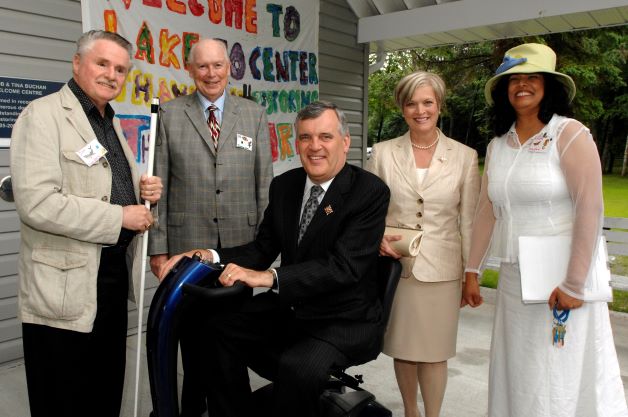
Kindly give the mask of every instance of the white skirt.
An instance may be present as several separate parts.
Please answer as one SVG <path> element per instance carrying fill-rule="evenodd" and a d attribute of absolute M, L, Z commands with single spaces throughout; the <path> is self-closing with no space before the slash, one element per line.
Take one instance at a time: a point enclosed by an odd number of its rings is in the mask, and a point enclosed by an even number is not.
<path fill-rule="evenodd" d="M 552 344 L 552 329 L 553 315 L 547 304 L 522 304 L 521 299 L 520 275 L 517 264 L 501 264 L 492 341 L 489 380 L 489 417 L 628 417 L 628 412 L 606 303 L 585 303 L 581 308 L 572 310 L 566 324 L 565 346 L 559 349 Z"/>

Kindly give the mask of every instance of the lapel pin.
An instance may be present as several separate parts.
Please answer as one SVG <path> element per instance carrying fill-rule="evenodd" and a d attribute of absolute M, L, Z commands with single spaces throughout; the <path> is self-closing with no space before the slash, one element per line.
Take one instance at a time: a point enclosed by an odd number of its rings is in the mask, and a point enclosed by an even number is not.
<path fill-rule="evenodd" d="M 332 209 L 331 205 L 329 205 L 324 208 L 325 215 L 329 215 L 333 213 L 333 209 Z"/>
<path fill-rule="evenodd" d="M 447 161 L 447 158 L 443 156 L 441 157 L 439 157 L 438 160 L 443 163 Z"/>

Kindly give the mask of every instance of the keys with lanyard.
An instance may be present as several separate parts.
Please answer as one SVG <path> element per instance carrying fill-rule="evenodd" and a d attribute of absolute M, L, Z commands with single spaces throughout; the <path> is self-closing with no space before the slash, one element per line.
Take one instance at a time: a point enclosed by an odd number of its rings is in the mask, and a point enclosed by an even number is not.
<path fill-rule="evenodd" d="M 568 309 L 564 310 L 559 314 L 555 305 L 553 311 L 553 315 L 552 338 L 552 342 L 555 347 L 560 348 L 564 346 L 565 337 L 566 333 L 566 322 L 569 316 L 570 312 Z"/>

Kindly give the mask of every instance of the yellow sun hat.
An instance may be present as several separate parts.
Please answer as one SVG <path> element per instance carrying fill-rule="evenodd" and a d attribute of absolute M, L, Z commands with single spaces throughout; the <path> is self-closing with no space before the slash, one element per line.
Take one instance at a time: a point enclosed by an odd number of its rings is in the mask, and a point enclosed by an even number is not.
<path fill-rule="evenodd" d="M 507 51 L 501 64 L 497 69 L 494 76 L 486 83 L 484 92 L 486 101 L 490 105 L 494 104 L 491 94 L 500 78 L 506 75 L 520 73 L 526 74 L 531 73 L 547 73 L 555 75 L 557 80 L 563 84 L 567 92 L 570 102 L 575 97 L 576 89 L 575 83 L 571 77 L 565 74 L 555 71 L 556 65 L 556 54 L 551 48 L 545 45 L 534 43 L 527 43 L 512 48 Z"/>

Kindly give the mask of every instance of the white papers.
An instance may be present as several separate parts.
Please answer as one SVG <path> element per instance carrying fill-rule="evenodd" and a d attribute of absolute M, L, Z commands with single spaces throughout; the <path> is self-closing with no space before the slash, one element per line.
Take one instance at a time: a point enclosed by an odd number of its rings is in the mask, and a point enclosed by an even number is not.
<path fill-rule="evenodd" d="M 521 275 L 522 299 L 523 303 L 542 303 L 547 302 L 551 293 L 565 278 L 570 257 L 571 236 L 520 236 L 519 241 L 519 262 Z M 584 290 L 584 301 L 612 301 L 612 289 L 610 285 L 610 271 L 607 264 L 607 251 L 603 235 L 599 242 L 597 254 L 586 282 Z"/>

